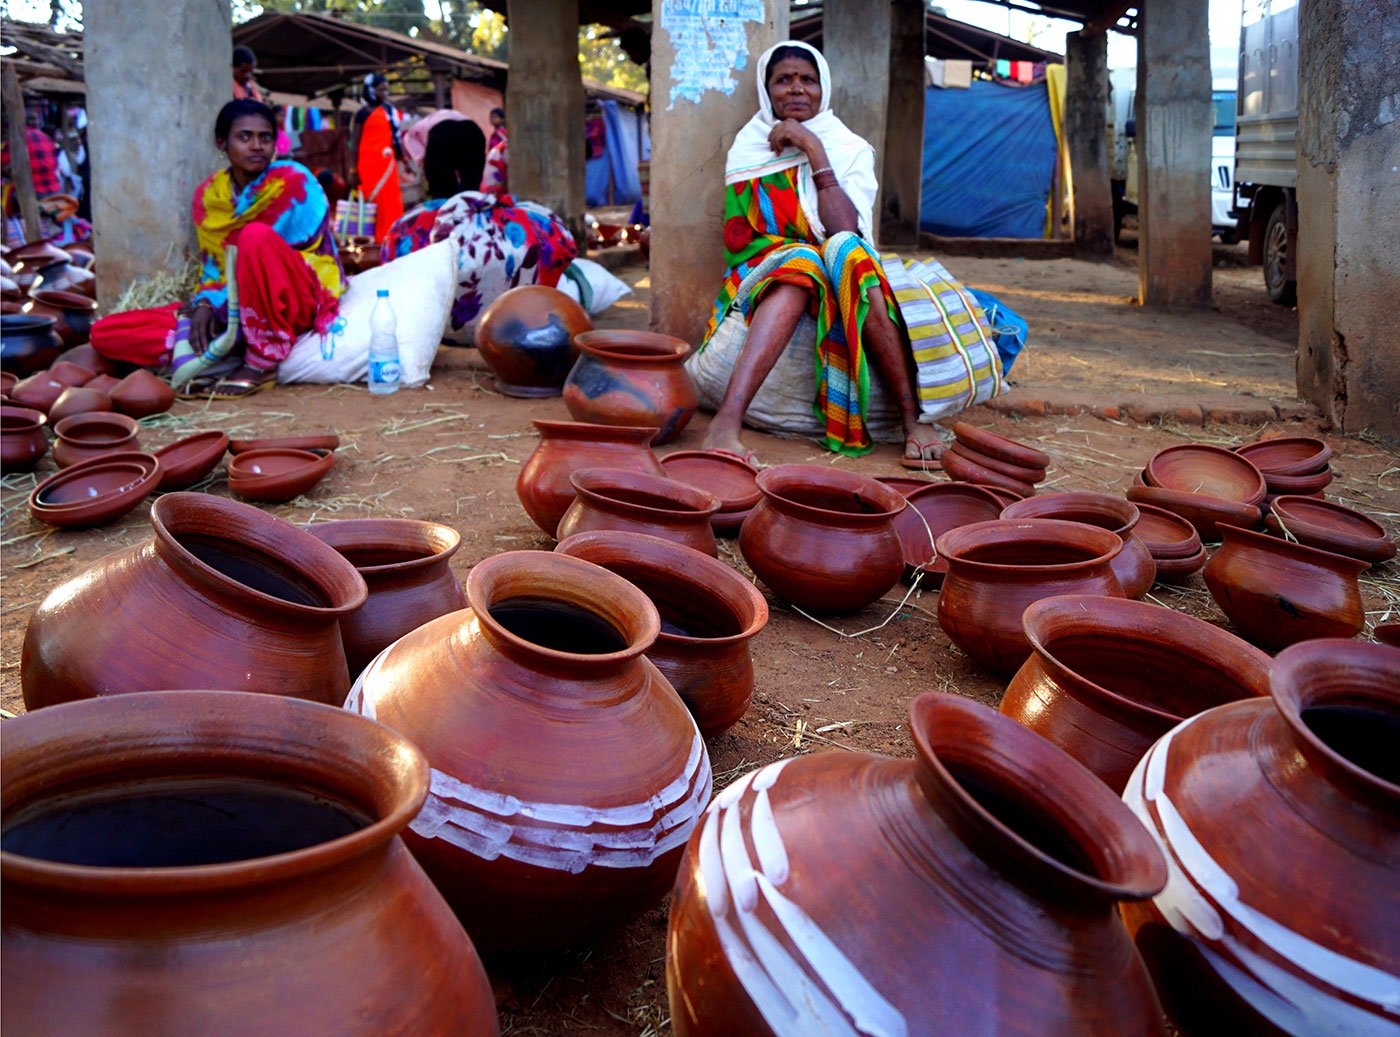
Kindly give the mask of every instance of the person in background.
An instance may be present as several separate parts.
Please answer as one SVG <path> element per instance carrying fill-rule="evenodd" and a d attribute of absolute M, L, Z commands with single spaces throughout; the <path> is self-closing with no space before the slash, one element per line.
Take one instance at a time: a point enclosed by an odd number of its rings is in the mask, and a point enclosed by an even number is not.
<path fill-rule="evenodd" d="M 277 158 L 289 158 L 293 152 L 291 139 L 285 129 L 285 108 L 280 105 L 273 105 L 272 109 L 277 120 L 277 130 L 275 152 Z"/>
<path fill-rule="evenodd" d="M 59 174 L 57 148 L 53 140 L 40 127 L 40 117 L 37 111 L 31 109 L 26 112 L 25 136 L 35 196 L 41 198 L 62 192 Z M 7 139 L 3 146 L 3 165 L 8 177 L 10 170 L 10 153 Z"/>
<path fill-rule="evenodd" d="M 367 201 L 377 204 L 374 241 L 382 243 L 393 225 L 403 214 L 403 202 L 397 164 L 403 156 L 399 133 L 399 115 L 389 103 L 389 91 L 386 77 L 381 73 L 372 73 L 365 77 L 363 92 L 365 104 L 354 114 L 349 148 L 354 165 L 349 182 L 350 190 L 360 189 Z"/>
<path fill-rule="evenodd" d="M 232 94 L 234 99 L 248 99 L 260 102 L 264 100 L 261 91 L 253 81 L 256 59 L 254 52 L 246 46 L 238 46 L 233 49 L 232 58 L 233 89 Z"/>
<path fill-rule="evenodd" d="M 506 126 L 506 114 L 503 108 L 492 108 L 489 118 L 493 129 L 487 145 L 486 165 L 480 188 L 483 192 L 499 194 L 508 192 L 508 144 Z"/>

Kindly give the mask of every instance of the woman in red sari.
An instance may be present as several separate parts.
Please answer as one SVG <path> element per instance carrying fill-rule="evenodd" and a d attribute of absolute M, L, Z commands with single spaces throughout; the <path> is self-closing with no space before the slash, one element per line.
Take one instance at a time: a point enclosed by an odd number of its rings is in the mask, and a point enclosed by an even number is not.
<path fill-rule="evenodd" d="M 399 136 L 399 116 L 388 102 L 388 83 L 383 73 L 373 73 L 365 78 L 365 103 L 353 117 L 350 150 L 357 164 L 350 178 L 350 190 L 359 189 L 368 201 L 377 205 L 374 241 L 381 244 L 391 228 L 404 212 L 397 163 L 403 156 Z"/>

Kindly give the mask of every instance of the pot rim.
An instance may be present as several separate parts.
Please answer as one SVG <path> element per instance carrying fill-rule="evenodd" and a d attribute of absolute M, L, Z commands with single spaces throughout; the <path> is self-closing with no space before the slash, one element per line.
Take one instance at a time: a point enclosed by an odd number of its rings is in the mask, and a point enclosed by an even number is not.
<path fill-rule="evenodd" d="M 784 464 L 768 468 L 759 473 L 756 480 L 766 500 L 775 506 L 826 525 L 876 525 L 890 521 L 908 506 L 908 500 L 903 494 L 869 476 L 814 465 Z M 863 493 L 884 510 L 876 512 L 847 512 L 811 505 L 784 495 L 784 491 L 791 491 L 789 483 L 857 494 Z"/>
<path fill-rule="evenodd" d="M 574 341 L 584 353 L 616 363 L 652 366 L 676 364 L 688 358 L 692 351 L 690 344 L 680 338 L 656 332 L 609 329 L 596 329 L 576 335 Z M 614 351 L 609 345 L 654 348 L 657 352 L 650 354 L 638 354 Z"/>
<path fill-rule="evenodd" d="M 1263 474 L 1247 457 L 1227 448 L 1201 443 L 1182 443 L 1163 448 L 1152 456 L 1145 467 L 1145 481 L 1149 479 L 1152 485 L 1177 492 L 1196 493 L 1165 484 L 1160 477 L 1159 462 L 1165 455 L 1195 453 L 1214 458 L 1228 466 L 1243 466 L 1242 472 L 1247 476 L 1252 473 L 1255 480 L 1255 486 L 1244 499 L 1216 498 L 1234 503 L 1258 505 L 1267 493 L 1267 484 Z"/>
<path fill-rule="evenodd" d="M 136 436 L 139 432 L 140 426 L 136 419 L 114 411 L 90 412 L 72 415 L 62 419 L 54 425 L 54 431 L 57 438 L 78 446 L 92 444 L 91 440 L 71 439 L 68 434 L 73 428 L 83 424 L 91 424 L 95 426 L 111 426 L 122 430 L 125 434 L 120 440 L 102 441 L 98 442 L 119 442 Z"/>
<path fill-rule="evenodd" d="M 1283 494 L 1275 497 L 1270 505 L 1270 510 L 1281 522 L 1299 524 L 1313 530 L 1319 530 L 1331 537 L 1344 537 L 1371 540 L 1390 540 L 1383 526 L 1365 514 L 1333 502 L 1296 494 Z M 1290 517 L 1287 513 L 1296 502 L 1301 502 L 1305 510 L 1314 506 L 1330 514 L 1339 516 L 1357 524 L 1376 531 L 1371 537 L 1361 533 L 1321 526 L 1304 516 L 1295 514 Z M 1283 502 L 1282 509 L 1285 514 L 1279 515 L 1279 501 Z"/>
<path fill-rule="evenodd" d="M 1063 491 L 1024 499 L 1007 506 L 1000 515 L 1004 520 L 1050 518 L 1080 523 L 1111 531 L 1126 540 L 1139 522 L 1140 514 L 1135 504 L 1123 498 L 1087 491 Z M 1119 523 L 1115 528 L 1083 519 L 1055 513 L 1058 511 L 1081 515 L 1102 517 Z"/>
<path fill-rule="evenodd" d="M 32 424 L 4 430 L 5 435 L 26 434 L 37 428 L 42 428 L 47 422 L 47 416 L 44 412 L 17 404 L 7 404 L 0 405 L 0 416 L 21 416 L 29 419 Z"/>
<path fill-rule="evenodd" d="M 1371 567 L 1371 563 L 1349 556 L 1276 537 L 1240 527 L 1226 525 L 1220 527 L 1222 535 L 1222 550 L 1234 546 L 1263 550 L 1267 553 L 1279 555 L 1313 566 L 1345 573 L 1348 569 L 1353 580 Z M 1218 550 L 1212 562 L 1221 555 Z M 1239 542 L 1234 545 L 1230 544 L 1232 539 Z"/>
<path fill-rule="evenodd" d="M 935 546 L 938 554 L 949 561 L 987 575 L 1012 574 L 1028 571 L 1051 574 L 1071 573 L 1102 563 L 1109 563 L 1123 550 L 1124 541 L 1114 533 L 1099 527 L 1056 519 L 1039 519 L 1013 520 L 995 519 L 959 527 L 940 535 Z M 1038 532 L 1044 534 L 1043 542 L 1050 540 L 1063 543 L 1066 538 L 1089 542 L 1087 549 L 1095 550 L 1092 540 L 1101 540 L 1103 549 L 1092 557 L 1073 561 L 1043 565 L 1011 564 L 981 561 L 960 557 L 958 552 L 971 546 L 964 541 L 977 540 L 980 544 L 983 532 L 997 536 L 989 542 L 999 544 L 1009 542 L 1024 543 Z"/>
<path fill-rule="evenodd" d="M 1175 528 L 1185 528 L 1185 535 L 1176 540 L 1166 541 L 1149 540 L 1141 531 L 1136 534 L 1148 547 L 1150 552 L 1155 544 L 1171 557 L 1182 557 L 1181 545 L 1191 546 L 1191 550 L 1185 552 L 1186 556 L 1196 554 L 1202 546 L 1199 533 L 1187 519 L 1161 506 L 1144 502 L 1131 502 L 1139 510 L 1139 525 L 1145 508 L 1150 516 Z"/>
<path fill-rule="evenodd" d="M 1299 436 L 1285 436 L 1264 440 L 1260 440 L 1234 447 L 1233 451 L 1250 460 L 1265 475 L 1266 481 L 1271 475 L 1296 476 L 1312 474 L 1328 465 L 1334 452 L 1326 442 L 1317 437 Z M 1254 461 L 1251 455 L 1284 444 L 1305 444 L 1314 448 L 1313 453 L 1302 459 L 1265 467 Z"/>
<path fill-rule="evenodd" d="M 602 467 L 576 469 L 568 477 L 578 496 L 605 507 L 643 514 L 655 518 L 668 517 L 708 521 L 721 508 L 721 501 L 712 494 L 671 478 L 628 470 Z M 679 506 L 674 508 L 660 508 L 619 499 L 608 495 L 608 491 L 630 490 L 669 499 Z"/>
<path fill-rule="evenodd" d="M 12 334 L 43 330 L 52 330 L 56 323 L 56 318 L 48 316 L 21 313 L 0 315 L 0 326 Z"/>
<path fill-rule="evenodd" d="M 86 296 L 66 289 L 52 288 L 41 288 L 30 293 L 30 299 L 41 304 L 50 305 L 62 309 L 72 309 L 96 312 L 98 305 L 96 301 Z M 44 297 L 62 296 L 64 298 L 46 298 Z"/>
<path fill-rule="evenodd" d="M 533 423 L 538 432 L 542 443 L 548 439 L 598 439 L 606 441 L 628 442 L 637 441 L 649 446 L 652 440 L 661 431 L 659 427 L 619 425 L 608 425 L 593 423 L 558 420 L 534 419 Z"/>
<path fill-rule="evenodd" d="M 334 452 L 319 453 L 291 448 L 260 448 L 231 455 L 227 466 L 230 485 L 236 481 L 250 486 L 266 481 L 308 477 L 312 468 L 322 467 L 327 470 L 334 465 Z M 275 473 L 245 473 L 242 469 L 247 464 L 269 455 L 304 455 L 307 459 L 303 465 Z"/>
<path fill-rule="evenodd" d="M 371 518 L 306 523 L 302 528 L 337 550 L 361 548 L 403 548 L 426 551 L 420 556 L 395 562 L 355 567 L 364 577 L 411 572 L 445 563 L 456 553 L 461 544 L 460 533 L 451 527 L 434 521 L 399 518 Z"/>

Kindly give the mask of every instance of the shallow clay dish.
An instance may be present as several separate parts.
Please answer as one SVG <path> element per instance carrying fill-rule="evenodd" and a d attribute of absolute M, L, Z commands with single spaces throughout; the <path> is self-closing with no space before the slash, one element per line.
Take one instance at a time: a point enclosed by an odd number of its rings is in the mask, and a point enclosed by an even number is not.
<path fill-rule="evenodd" d="M 1299 476 L 1313 474 L 1326 467 L 1332 455 L 1332 449 L 1322 440 L 1311 437 L 1282 437 L 1234 447 L 1234 452 L 1251 461 L 1267 478 L 1271 476 Z"/>
<path fill-rule="evenodd" d="M 895 517 L 895 526 L 904 554 L 905 567 L 904 580 L 909 583 L 921 569 L 925 573 L 920 585 L 926 589 L 940 587 L 948 567 L 946 561 L 935 555 L 934 542 L 941 534 L 960 526 L 999 518 L 1003 506 L 1000 500 L 985 487 L 967 483 L 936 483 L 926 485 L 906 495 L 908 506 Z"/>
<path fill-rule="evenodd" d="M 901 476 L 877 476 L 877 481 L 889 486 L 907 498 L 911 492 L 935 484 L 932 480 Z"/>
<path fill-rule="evenodd" d="M 1147 546 L 1154 558 L 1159 564 L 1165 560 L 1192 558 L 1201 551 L 1202 543 L 1199 534 L 1191 523 L 1177 514 L 1152 504 L 1138 503 L 1139 521 L 1134 531 Z"/>
<path fill-rule="evenodd" d="M 227 434 L 220 431 L 207 431 L 188 436 L 155 452 L 161 466 L 160 491 L 168 491 L 184 489 L 197 483 L 213 470 L 227 449 L 229 442 Z"/>
<path fill-rule="evenodd" d="M 1294 538 L 1305 545 L 1345 555 L 1374 564 L 1383 562 L 1395 556 L 1396 546 L 1382 526 L 1366 515 L 1334 503 L 1306 497 L 1284 495 L 1274 499 L 1270 506 L 1269 525 L 1277 533 L 1284 527 Z"/>
<path fill-rule="evenodd" d="M 1334 473 L 1330 467 L 1324 467 L 1321 471 L 1305 475 L 1295 476 L 1286 476 L 1264 473 L 1268 493 L 1271 497 L 1283 495 L 1294 495 L 1307 496 L 1319 494 L 1331 483 Z"/>
<path fill-rule="evenodd" d="M 1010 463 L 983 453 L 958 440 L 945 453 L 952 452 L 966 460 L 1014 480 L 1034 484 L 1045 480 L 1046 468 L 1025 466 Z"/>
<path fill-rule="evenodd" d="M 1260 522 L 1261 514 L 1259 507 L 1197 493 L 1182 492 L 1154 486 L 1133 486 L 1126 495 L 1131 502 L 1155 505 L 1180 516 L 1194 527 L 1204 542 L 1217 542 L 1222 539 L 1218 528 L 1223 525 L 1252 528 Z"/>
<path fill-rule="evenodd" d="M 308 491 L 322 480 L 334 464 L 334 453 L 328 452 L 323 455 L 296 449 L 260 449 L 234 455 L 228 465 L 228 480 L 230 489 L 239 496 L 249 500 L 267 503 L 284 502 Z"/>
<path fill-rule="evenodd" d="M 946 450 L 941 458 L 944 470 L 952 480 L 980 485 L 994 486 L 1010 490 L 1024 497 L 1034 496 L 1035 492 L 1034 484 L 1017 479 L 1013 479 L 1001 473 L 993 471 L 970 460 L 953 449 Z"/>
<path fill-rule="evenodd" d="M 1176 583 L 1181 582 L 1194 573 L 1199 571 L 1205 566 L 1207 559 L 1207 551 L 1202 545 L 1195 554 L 1180 558 L 1154 558 L 1156 566 L 1156 579 L 1161 582 Z"/>
<path fill-rule="evenodd" d="M 1161 450 L 1151 458 L 1146 468 L 1145 480 L 1153 486 L 1184 493 L 1197 494 L 1252 505 L 1262 501 L 1266 493 L 1264 477 L 1252 463 L 1240 455 L 1223 448 L 1200 444 L 1183 444 Z"/>
<path fill-rule="evenodd" d="M 1042 451 L 964 422 L 953 424 L 952 430 L 958 441 L 981 453 L 1016 466 L 1044 470 L 1050 463 L 1050 456 Z"/>
<path fill-rule="evenodd" d="M 62 470 L 39 484 L 31 494 L 28 502 L 30 514 L 37 520 L 62 528 L 85 528 L 111 522 L 132 510 L 153 491 L 158 481 L 159 464 L 146 464 L 138 459 L 101 459 Z"/>
<path fill-rule="evenodd" d="M 702 450 L 677 451 L 660 460 L 667 477 L 710 493 L 720 501 L 720 512 L 746 511 L 758 503 L 762 495 L 756 483 L 757 470 L 740 459 Z"/>
<path fill-rule="evenodd" d="M 234 439 L 229 442 L 228 451 L 232 454 L 236 455 L 255 450 L 277 449 L 282 450 L 317 451 L 335 451 L 340 445 L 339 435 L 333 434 L 262 438 L 256 439 Z"/>

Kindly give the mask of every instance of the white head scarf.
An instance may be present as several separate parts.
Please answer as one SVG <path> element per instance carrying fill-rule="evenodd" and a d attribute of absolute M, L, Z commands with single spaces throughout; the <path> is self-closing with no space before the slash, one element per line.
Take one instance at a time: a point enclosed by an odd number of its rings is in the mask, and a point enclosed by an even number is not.
<path fill-rule="evenodd" d="M 792 47 L 807 51 L 818 71 L 822 92 L 818 113 L 801 124 L 820 138 L 836 178 L 856 209 L 861 235 L 871 241 L 874 204 L 878 186 L 874 170 L 875 149 L 853 132 L 829 109 L 832 90 L 829 66 L 820 52 L 804 42 L 788 40 L 771 47 L 759 57 L 756 69 L 759 110 L 739 132 L 726 158 L 726 185 L 762 177 L 791 167 L 798 166 L 798 197 L 807 220 L 820 242 L 827 236 L 819 215 L 816 188 L 806 154 L 791 146 L 775 156 L 768 138 L 778 121 L 774 116 L 767 86 L 768 70 L 774 53 L 781 47 Z"/>

